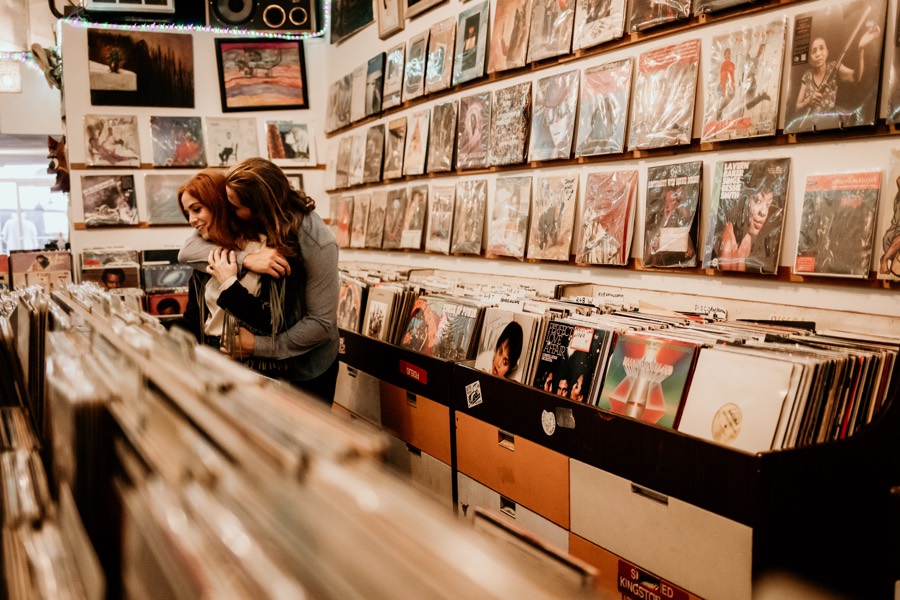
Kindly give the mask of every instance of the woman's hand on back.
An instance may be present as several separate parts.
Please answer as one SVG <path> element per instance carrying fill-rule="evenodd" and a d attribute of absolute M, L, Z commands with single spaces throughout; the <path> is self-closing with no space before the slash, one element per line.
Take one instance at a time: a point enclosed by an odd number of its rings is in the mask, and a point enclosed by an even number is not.
<path fill-rule="evenodd" d="M 218 248 L 210 252 L 208 261 L 207 272 L 213 276 L 221 285 L 229 279 L 237 276 L 238 271 L 238 267 L 234 251 L 229 251 L 222 248 Z"/>
<path fill-rule="evenodd" d="M 282 253 L 275 248 L 265 247 L 258 251 L 247 255 L 244 259 L 243 263 L 243 267 L 255 273 L 269 275 L 275 278 L 290 275 L 291 272 L 289 263 Z"/>

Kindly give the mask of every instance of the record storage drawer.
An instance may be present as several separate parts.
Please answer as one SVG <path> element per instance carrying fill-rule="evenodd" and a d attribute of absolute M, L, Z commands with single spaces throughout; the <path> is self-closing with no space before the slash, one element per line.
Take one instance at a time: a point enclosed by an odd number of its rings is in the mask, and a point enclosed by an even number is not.
<path fill-rule="evenodd" d="M 491 425 L 458 411 L 456 415 L 457 470 L 485 485 L 496 492 L 552 521 L 565 529 L 569 529 L 569 458 L 521 437 L 511 435 Z"/>
<path fill-rule="evenodd" d="M 434 496 L 442 506 L 453 508 L 452 470 L 449 465 L 418 449 L 390 434 L 386 434 L 389 442 L 384 461 L 397 471 L 406 474 L 412 482 Z"/>
<path fill-rule="evenodd" d="M 381 425 L 381 411 L 380 388 L 378 379 L 343 362 L 339 362 L 339 368 L 336 386 L 334 402 L 356 416 L 364 419 L 376 425 Z"/>
<path fill-rule="evenodd" d="M 381 405 L 381 424 L 384 429 L 394 434 L 403 441 L 451 466 L 450 416 L 449 407 L 391 384 L 380 381 Z"/>
<path fill-rule="evenodd" d="M 571 460 L 572 501 L 571 532 L 701 597 L 711 600 L 722 599 L 734 600 L 751 599 L 752 583 L 752 528 L 671 497 L 663 496 L 620 477 L 575 460 Z"/>

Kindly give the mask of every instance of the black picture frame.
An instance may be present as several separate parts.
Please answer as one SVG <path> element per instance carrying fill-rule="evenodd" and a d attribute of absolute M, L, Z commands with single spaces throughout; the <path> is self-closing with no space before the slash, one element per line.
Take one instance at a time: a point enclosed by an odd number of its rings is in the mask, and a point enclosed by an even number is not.
<path fill-rule="evenodd" d="M 306 68 L 303 41 L 298 39 L 232 38 L 219 38 L 215 40 L 222 112 L 238 112 L 267 110 L 292 110 L 309 108 Z M 268 93 L 261 95 L 258 87 L 264 83 Z"/>

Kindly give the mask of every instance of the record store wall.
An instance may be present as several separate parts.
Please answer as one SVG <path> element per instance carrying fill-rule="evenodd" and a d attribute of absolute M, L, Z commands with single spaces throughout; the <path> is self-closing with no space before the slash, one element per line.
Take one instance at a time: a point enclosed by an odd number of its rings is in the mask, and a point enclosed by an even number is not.
<path fill-rule="evenodd" d="M 193 117 L 201 120 L 205 136 L 209 137 L 211 119 L 251 119 L 254 123 L 250 138 L 257 138 L 246 155 L 240 146 L 237 152 L 243 156 L 267 156 L 266 121 L 289 121 L 308 124 L 315 137 L 312 144 L 313 156 L 318 149 L 319 163 L 323 162 L 323 132 L 316 125 L 324 111 L 325 87 L 317 82 L 327 80 L 327 44 L 321 39 L 308 39 L 304 43 L 308 109 L 272 110 L 255 110 L 225 113 L 222 109 L 216 54 L 216 39 L 238 39 L 233 35 L 199 32 L 174 34 L 160 29 L 160 34 L 185 36 L 192 40 L 194 88 L 192 106 L 146 106 L 92 105 L 89 69 L 106 67 L 90 64 L 88 57 L 88 28 L 83 24 L 61 21 L 61 45 L 64 58 L 64 106 L 71 179 L 70 206 L 70 240 L 77 274 L 79 255 L 84 248 L 115 247 L 134 249 L 179 248 L 192 231 L 185 220 L 176 213 L 171 225 L 157 225 L 152 222 L 148 194 L 148 183 L 151 177 L 165 174 L 185 181 L 201 168 L 171 168 L 155 166 L 150 117 Z M 134 225 L 86 226 L 83 198 L 83 177 L 117 176 L 132 177 L 138 213 L 137 221 Z M 120 162 L 131 166 L 119 167 L 93 164 L 86 148 L 85 115 L 91 118 L 117 116 L 133 117 L 137 124 L 138 159 Z M 311 165 L 299 167 L 284 167 L 288 175 L 301 175 L 305 191 L 317 200 L 324 215 L 328 214 L 328 197 L 323 188 L 323 169 Z M 216 166 L 216 149 L 206 148 L 210 166 Z M 121 156 L 131 155 L 130 151 L 110 146 Z M 94 29 L 101 32 L 116 33 L 110 29 Z M 139 98 L 134 104 L 146 103 Z"/>
<path fill-rule="evenodd" d="M 517 176 L 578 175 L 579 216 L 588 174 L 636 168 L 639 178 L 631 257 L 637 259 L 626 267 L 577 265 L 574 261 L 538 261 L 480 256 L 429 253 L 425 251 L 341 248 L 341 260 L 392 264 L 475 273 L 586 282 L 716 298 L 737 299 L 897 316 L 897 282 L 877 281 L 875 275 L 882 252 L 882 237 L 891 222 L 897 188 L 891 177 L 891 149 L 900 148 L 900 141 L 884 123 L 884 102 L 879 102 L 880 119 L 877 127 L 784 135 L 784 111 L 780 108 L 777 136 L 701 144 L 705 91 L 709 78 L 712 38 L 740 28 L 761 25 L 787 15 L 781 106 L 789 86 L 788 71 L 794 16 L 836 2 L 821 0 L 813 1 L 738 7 L 732 17 L 714 16 L 662 26 L 642 33 L 629 34 L 627 18 L 625 37 L 588 50 L 545 60 L 509 72 L 487 75 L 404 103 L 328 133 L 322 153 L 328 163 L 324 183 L 331 197 L 332 220 L 337 221 L 338 199 L 356 194 L 426 184 L 435 185 L 482 179 L 487 181 L 488 199 L 486 226 L 491 214 L 497 177 Z M 577 71 L 622 58 L 633 57 L 636 72 L 638 56 L 653 48 L 698 39 L 702 42 L 691 143 L 684 146 L 590 157 L 522 163 L 518 165 L 410 176 L 337 188 L 334 173 L 340 141 L 370 128 L 442 103 L 573 70 Z M 792 160 L 778 276 L 724 273 L 707 269 L 663 269 L 656 272 L 639 266 L 642 258 L 648 167 L 702 160 L 702 190 L 698 238 L 701 254 L 709 223 L 717 161 L 785 158 Z M 881 193 L 869 276 L 863 280 L 792 276 L 807 176 L 811 174 L 869 171 L 881 170 Z M 436 24 L 471 9 L 477 1 L 447 0 L 406 20 L 404 29 L 380 40 L 377 22 L 323 50 L 329 65 L 324 79 L 317 80 L 318 93 L 358 68 L 375 55 L 410 41 Z M 891 0 L 887 10 L 882 78 L 886 86 L 895 40 L 896 0 Z M 491 35 L 498 0 L 489 0 L 491 20 L 486 32 Z M 579 225 L 576 217 L 573 244 L 579 239 Z"/>

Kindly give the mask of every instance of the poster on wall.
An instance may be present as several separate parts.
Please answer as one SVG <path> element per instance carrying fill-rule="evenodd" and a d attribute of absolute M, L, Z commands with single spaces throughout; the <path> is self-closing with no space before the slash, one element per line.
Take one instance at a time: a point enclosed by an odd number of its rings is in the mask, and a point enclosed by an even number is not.
<path fill-rule="evenodd" d="M 293 121 L 267 121 L 266 128 L 266 136 L 268 152 L 268 156 L 275 164 L 290 166 L 314 166 L 316 162 L 313 132 L 309 124 Z"/>
<path fill-rule="evenodd" d="M 303 44 L 301 40 L 263 40 L 251 38 L 247 39 L 216 39 L 218 73 L 222 112 L 269 110 L 309 109 Z"/>
<path fill-rule="evenodd" d="M 194 87 L 193 35 L 187 34 L 89 29 L 87 33 L 91 105 L 97 106 L 137 106 L 194 108 Z"/>
<path fill-rule="evenodd" d="M 248 158 L 259 156 L 260 155 L 256 118 L 207 118 L 206 148 L 208 165 L 214 167 L 230 167 Z"/>
<path fill-rule="evenodd" d="M 126 226 L 138 224 L 138 214 L 134 186 L 134 177 L 130 175 L 83 175 L 81 179 L 85 227 Z"/>
<path fill-rule="evenodd" d="M 182 212 L 178 202 L 177 192 L 180 186 L 186 183 L 194 173 L 180 172 L 176 174 L 148 173 L 144 179 L 144 190 L 147 208 L 147 223 L 152 226 L 188 226 L 188 221 Z"/>
<path fill-rule="evenodd" d="M 201 117 L 177 117 L 151 116 L 150 120 L 154 167 L 206 167 Z"/>

